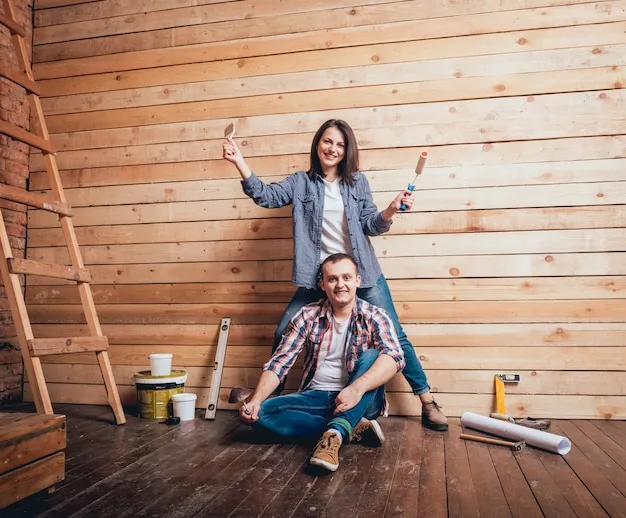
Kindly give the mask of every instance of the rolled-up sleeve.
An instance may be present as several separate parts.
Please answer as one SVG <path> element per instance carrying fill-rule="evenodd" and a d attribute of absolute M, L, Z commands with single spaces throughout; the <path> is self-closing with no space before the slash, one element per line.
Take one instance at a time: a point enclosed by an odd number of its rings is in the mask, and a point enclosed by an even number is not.
<path fill-rule="evenodd" d="M 264 183 L 254 172 L 249 178 L 241 182 L 244 193 L 254 201 L 258 205 L 265 208 L 278 208 L 283 207 L 292 203 L 296 182 L 295 173 L 278 182 L 273 182 L 269 184 Z"/>
<path fill-rule="evenodd" d="M 307 322 L 303 315 L 303 309 L 301 309 L 292 319 L 284 332 L 280 343 L 272 357 L 264 364 L 263 371 L 271 371 L 275 373 L 282 382 L 285 377 L 291 369 L 297 358 L 304 348 L 306 342 L 307 332 Z"/>
<path fill-rule="evenodd" d="M 386 354 L 394 359 L 398 371 L 402 370 L 405 366 L 405 361 L 404 354 L 400 345 L 392 320 L 384 310 L 376 307 L 372 313 L 371 318 L 373 341 L 374 345 L 382 354 Z"/>
<path fill-rule="evenodd" d="M 371 236 L 376 236 L 388 232 L 393 221 L 386 221 L 382 215 L 382 211 L 379 211 L 373 200 L 369 183 L 364 174 L 359 174 L 359 196 L 363 201 L 359 217 L 364 234 Z"/>

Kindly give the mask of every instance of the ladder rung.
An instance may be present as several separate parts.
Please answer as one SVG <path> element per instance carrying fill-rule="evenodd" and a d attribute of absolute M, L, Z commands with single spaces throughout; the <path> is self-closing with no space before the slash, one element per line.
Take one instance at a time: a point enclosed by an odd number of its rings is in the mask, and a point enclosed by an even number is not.
<path fill-rule="evenodd" d="M 51 154 L 55 154 L 56 150 L 50 141 L 49 141 L 13 125 L 4 121 L 0 121 L 0 132 L 13 138 L 21 141 L 34 147 L 39 149 L 44 152 Z"/>
<path fill-rule="evenodd" d="M 94 336 L 92 337 L 54 338 L 32 339 L 27 341 L 29 350 L 33 356 L 41 356 L 57 354 L 88 352 L 95 352 L 108 350 L 109 345 L 107 337 Z"/>
<path fill-rule="evenodd" d="M 39 262 L 31 260 L 15 258 L 11 258 L 7 260 L 10 273 L 19 274 L 28 274 L 48 277 L 65 279 L 80 282 L 91 283 L 91 276 L 89 271 L 85 269 L 62 265 Z"/>
<path fill-rule="evenodd" d="M 19 73 L 7 67 L 0 65 L 0 76 L 10 80 L 19 85 L 23 87 L 30 92 L 39 96 L 40 94 L 40 89 L 38 85 L 33 81 L 28 78 L 25 74 Z"/>
<path fill-rule="evenodd" d="M 17 34 L 26 39 L 26 33 L 23 28 L 18 25 L 15 21 L 8 17 L 3 14 L 0 14 L 0 23 L 9 29 L 12 35 Z"/>
<path fill-rule="evenodd" d="M 71 207 L 66 203 L 54 200 L 52 200 L 47 196 L 36 193 L 29 192 L 17 187 L 0 184 L 0 198 L 24 204 L 66 216 L 72 216 Z"/>

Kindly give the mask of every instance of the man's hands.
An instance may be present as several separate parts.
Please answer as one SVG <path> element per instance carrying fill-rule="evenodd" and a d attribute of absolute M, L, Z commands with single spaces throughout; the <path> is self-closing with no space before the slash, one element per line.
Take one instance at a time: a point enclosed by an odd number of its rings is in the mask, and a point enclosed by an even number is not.
<path fill-rule="evenodd" d="M 337 396 L 335 400 L 336 408 L 334 412 L 335 414 L 348 411 L 359 403 L 364 394 L 365 393 L 361 391 L 353 384 L 345 387 Z"/>
<path fill-rule="evenodd" d="M 239 411 L 241 419 L 246 422 L 250 423 L 258 420 L 258 414 L 262 401 L 257 401 L 253 398 L 250 402 L 243 404 L 242 405 Z"/>

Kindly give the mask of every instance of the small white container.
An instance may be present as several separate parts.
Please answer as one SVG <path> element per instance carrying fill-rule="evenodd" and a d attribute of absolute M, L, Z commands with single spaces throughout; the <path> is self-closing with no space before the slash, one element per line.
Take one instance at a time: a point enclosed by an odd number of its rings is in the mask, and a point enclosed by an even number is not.
<path fill-rule="evenodd" d="M 149 356 L 151 367 L 151 376 L 169 376 L 171 373 L 171 367 L 173 355 L 171 354 L 150 354 Z"/>
<path fill-rule="evenodd" d="M 173 415 L 180 418 L 181 421 L 189 421 L 195 419 L 195 404 L 197 397 L 195 393 L 184 393 L 180 394 L 176 394 L 172 395 L 173 407 Z"/>

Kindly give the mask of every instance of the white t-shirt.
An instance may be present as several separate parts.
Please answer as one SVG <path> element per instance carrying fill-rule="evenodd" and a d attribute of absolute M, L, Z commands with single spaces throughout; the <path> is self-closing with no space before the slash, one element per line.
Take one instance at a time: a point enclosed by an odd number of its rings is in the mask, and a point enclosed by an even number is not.
<path fill-rule="evenodd" d="M 323 179 L 325 186 L 325 192 L 321 240 L 320 262 L 322 262 L 330 255 L 337 253 L 342 253 L 351 254 L 352 252 L 346 216 L 339 186 L 340 179 L 338 178 L 332 182 Z"/>
<path fill-rule="evenodd" d="M 332 336 L 329 348 L 324 357 L 322 350 L 320 353 L 319 364 L 309 387 L 307 388 L 314 390 L 341 391 L 348 383 L 349 378 L 346 363 L 346 359 L 347 345 L 350 338 L 350 319 L 343 322 L 338 322 L 333 318 L 333 322 L 331 330 Z"/>

